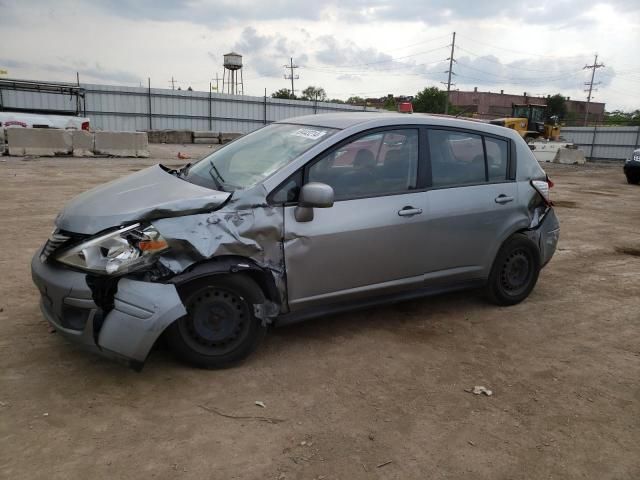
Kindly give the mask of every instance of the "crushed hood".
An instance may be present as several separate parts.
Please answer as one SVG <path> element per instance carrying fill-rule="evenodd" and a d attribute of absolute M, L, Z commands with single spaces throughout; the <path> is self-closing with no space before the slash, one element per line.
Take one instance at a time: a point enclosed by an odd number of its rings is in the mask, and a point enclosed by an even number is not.
<path fill-rule="evenodd" d="M 82 234 L 95 234 L 105 229 L 129 222 L 190 215 L 214 210 L 224 203 L 231 194 L 227 192 L 216 191 L 189 183 L 167 172 L 160 165 L 156 165 L 94 188 L 77 196 L 67 203 L 56 220 L 56 225 L 59 229 Z"/>

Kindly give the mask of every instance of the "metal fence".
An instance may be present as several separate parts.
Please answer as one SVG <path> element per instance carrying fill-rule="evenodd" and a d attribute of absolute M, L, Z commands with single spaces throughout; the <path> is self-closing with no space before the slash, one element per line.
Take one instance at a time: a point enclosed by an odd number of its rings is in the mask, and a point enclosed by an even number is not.
<path fill-rule="evenodd" d="M 175 129 L 181 130 L 233 132 L 246 133 L 272 122 L 297 116 L 328 112 L 374 110 L 366 107 L 322 102 L 233 95 L 196 91 L 80 84 L 86 91 L 84 108 L 94 130 L 130 131 Z M 68 96 L 37 92 L 2 90 L 2 105 L 7 108 L 27 108 L 37 110 L 69 111 L 75 108 L 76 99 Z"/>
<path fill-rule="evenodd" d="M 603 126 L 597 127 L 563 127 L 561 131 L 562 137 L 574 143 L 585 153 L 585 157 L 592 160 L 622 160 L 630 157 L 634 149 L 640 148 L 640 127 L 625 127 L 617 126 L 607 127 Z"/>

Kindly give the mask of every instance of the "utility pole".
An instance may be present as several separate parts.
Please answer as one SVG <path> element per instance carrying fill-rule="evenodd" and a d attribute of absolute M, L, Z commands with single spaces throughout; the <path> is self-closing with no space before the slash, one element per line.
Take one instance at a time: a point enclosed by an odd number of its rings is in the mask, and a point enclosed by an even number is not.
<path fill-rule="evenodd" d="M 295 94 L 294 85 L 294 81 L 295 79 L 299 79 L 299 75 L 294 75 L 294 69 L 300 68 L 297 66 L 299 65 L 294 65 L 293 60 L 293 58 L 290 58 L 290 64 L 288 65 L 284 64 L 284 68 L 289 69 L 290 73 L 288 75 L 284 75 L 285 80 L 286 79 L 290 79 L 291 81 L 291 98 L 293 98 Z"/>
<path fill-rule="evenodd" d="M 450 90 L 452 85 L 451 81 L 452 75 L 456 75 L 453 71 L 453 63 L 455 62 L 454 55 L 455 44 L 456 32 L 453 32 L 453 36 L 452 40 L 450 57 L 446 59 L 449 60 L 449 69 L 444 73 L 448 73 L 448 79 L 446 83 L 447 87 L 447 99 L 445 105 L 445 114 L 448 114 L 449 104 L 449 100 Z"/>
<path fill-rule="evenodd" d="M 216 74 L 215 80 L 216 84 L 215 91 L 218 92 L 219 92 L 219 79 L 217 71 Z M 213 87 L 210 88 L 213 90 Z"/>
<path fill-rule="evenodd" d="M 587 102 L 585 112 L 584 126 L 587 126 L 588 123 L 589 107 L 592 96 L 592 91 L 594 86 L 599 84 L 601 82 L 594 83 L 595 72 L 598 68 L 602 68 L 606 65 L 597 63 L 598 55 L 599 54 L 595 54 L 594 62 L 593 65 L 585 65 L 584 69 L 591 69 L 592 71 L 591 78 L 590 82 L 585 82 L 585 86 L 588 86 L 588 89 L 585 89 L 585 92 L 588 92 Z"/>
<path fill-rule="evenodd" d="M 175 90 L 175 83 L 178 81 L 174 79 L 172 75 L 170 82 L 169 80 L 170 85 L 171 83 L 172 90 Z"/>

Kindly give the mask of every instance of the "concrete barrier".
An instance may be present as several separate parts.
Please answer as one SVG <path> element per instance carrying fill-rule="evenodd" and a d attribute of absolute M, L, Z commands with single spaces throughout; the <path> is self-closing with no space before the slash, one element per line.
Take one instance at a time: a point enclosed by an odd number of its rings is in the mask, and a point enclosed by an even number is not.
<path fill-rule="evenodd" d="M 76 130 L 71 132 L 73 152 L 73 157 L 82 157 L 93 156 L 94 144 L 94 134 L 87 131 L 80 130 Z"/>
<path fill-rule="evenodd" d="M 220 133 L 211 131 L 193 131 L 193 144 L 216 144 L 220 143 L 219 141 Z"/>
<path fill-rule="evenodd" d="M 221 144 L 230 142 L 231 141 L 242 136 L 244 134 L 238 133 L 220 133 L 219 137 L 220 141 Z"/>
<path fill-rule="evenodd" d="M 150 130 L 146 132 L 148 136 L 148 142 L 151 143 L 186 144 L 193 143 L 193 132 L 189 130 Z"/>
<path fill-rule="evenodd" d="M 568 164 L 582 164 L 586 163 L 585 155 L 583 151 L 576 148 L 559 148 L 554 159 L 553 158 L 553 163 Z"/>
<path fill-rule="evenodd" d="M 72 141 L 71 132 L 66 130 L 56 129 L 10 128 L 6 130 L 9 155 L 18 156 L 44 156 L 67 155 L 72 152 Z"/>
<path fill-rule="evenodd" d="M 219 138 L 217 137 L 202 137 L 198 138 L 194 138 L 193 141 L 194 144 L 218 144 L 219 142 Z"/>
<path fill-rule="evenodd" d="M 149 157 L 148 138 L 146 132 L 95 132 L 94 153 L 101 155 L 106 155 L 120 157 Z"/>

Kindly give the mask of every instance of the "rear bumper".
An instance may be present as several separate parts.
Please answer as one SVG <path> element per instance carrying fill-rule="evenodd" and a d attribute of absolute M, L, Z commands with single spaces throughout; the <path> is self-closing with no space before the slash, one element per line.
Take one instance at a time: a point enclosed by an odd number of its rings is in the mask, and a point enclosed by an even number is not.
<path fill-rule="evenodd" d="M 44 263 L 39 260 L 39 250 L 32 260 L 31 267 L 33 280 L 41 295 L 40 306 L 45 319 L 63 336 L 85 349 L 113 359 L 124 360 L 133 366 L 140 365 L 145 361 L 154 343 L 167 326 L 187 313 L 174 285 L 169 285 L 137 281 L 125 278 L 119 280 L 114 300 L 114 308 L 106 314 L 93 301 L 92 293 L 86 281 L 86 274 L 68 269 L 48 262 Z"/>
<path fill-rule="evenodd" d="M 544 218 L 536 229 L 539 237 L 538 242 L 541 255 L 541 265 L 544 266 L 551 260 L 556 250 L 560 232 L 560 225 L 553 208 L 549 208 Z"/>

